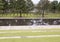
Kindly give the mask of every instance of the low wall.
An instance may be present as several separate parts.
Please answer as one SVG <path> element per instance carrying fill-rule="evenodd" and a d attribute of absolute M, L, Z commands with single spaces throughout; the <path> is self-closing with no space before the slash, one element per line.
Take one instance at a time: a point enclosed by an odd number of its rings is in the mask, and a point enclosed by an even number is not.
<path fill-rule="evenodd" d="M 56 28 L 60 29 L 60 25 L 46 25 L 44 26 L 40 25 L 42 26 L 0 26 L 0 30 L 23 30 L 34 29 L 51 29 Z"/>

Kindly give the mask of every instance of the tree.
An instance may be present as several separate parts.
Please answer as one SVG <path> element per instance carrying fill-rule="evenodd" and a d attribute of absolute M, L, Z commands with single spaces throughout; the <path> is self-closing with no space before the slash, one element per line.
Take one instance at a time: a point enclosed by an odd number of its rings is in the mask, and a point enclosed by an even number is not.
<path fill-rule="evenodd" d="M 26 1 L 24 0 L 17 0 L 16 3 L 15 8 L 19 11 L 20 15 L 21 18 L 21 14 L 26 11 Z"/>
<path fill-rule="evenodd" d="M 14 13 L 16 11 L 17 3 L 16 5 L 17 1 L 15 0 L 10 0 L 10 10 Z"/>
<path fill-rule="evenodd" d="M 3 5 L 2 0 L 0 0 L 0 14 L 2 9 L 3 9 Z"/>
<path fill-rule="evenodd" d="M 0 12 L 3 12 L 5 8 L 4 9 L 5 1 L 6 0 L 0 0 Z"/>
<path fill-rule="evenodd" d="M 54 13 L 57 11 L 58 1 L 56 0 L 52 2 L 51 2 L 50 6 L 50 10 Z"/>
<path fill-rule="evenodd" d="M 3 7 L 3 3 L 2 0 L 0 0 L 0 11 Z"/>
<path fill-rule="evenodd" d="M 26 1 L 24 0 L 10 0 L 10 8 L 12 12 L 17 13 L 15 12 L 20 13 L 20 18 L 21 16 L 21 14 L 26 11 Z"/>
<path fill-rule="evenodd" d="M 20 13 L 20 17 L 22 13 L 27 12 L 31 12 L 29 11 L 33 10 L 33 2 L 30 0 L 10 0 L 10 4 L 8 8 L 13 12 L 17 12 L 17 14 Z"/>
<path fill-rule="evenodd" d="M 37 5 L 38 13 L 39 11 L 42 15 L 43 18 L 44 16 L 44 11 L 48 10 L 49 6 L 49 0 L 40 0 L 38 4 Z"/>
<path fill-rule="evenodd" d="M 60 1 L 58 4 L 57 10 L 60 12 Z"/>
<path fill-rule="evenodd" d="M 8 2 L 6 0 L 2 0 L 3 4 L 4 2 L 3 7 L 3 12 L 6 13 L 8 9 Z"/>
<path fill-rule="evenodd" d="M 30 0 L 26 0 L 26 4 L 27 10 L 25 11 L 29 12 L 33 10 L 34 9 L 34 5 L 32 1 Z"/>

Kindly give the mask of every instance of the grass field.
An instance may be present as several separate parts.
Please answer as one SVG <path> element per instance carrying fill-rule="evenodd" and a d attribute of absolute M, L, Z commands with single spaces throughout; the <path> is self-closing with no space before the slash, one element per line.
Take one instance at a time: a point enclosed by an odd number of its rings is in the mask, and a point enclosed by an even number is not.
<path fill-rule="evenodd" d="M 6 39 L 0 40 L 0 42 L 60 42 L 60 37 L 54 37 L 50 38 L 27 38 L 15 39 Z"/>
<path fill-rule="evenodd" d="M 43 37 L 37 38 L 39 37 L 35 38 L 27 38 L 23 36 L 35 36 L 48 35 L 46 36 L 51 35 L 60 35 L 60 29 L 36 29 L 34 30 L 0 30 L 0 42 L 60 42 L 60 36 L 54 37 L 56 36 L 52 37 L 54 36 L 50 37 Z M 22 36 L 24 38 L 9 38 L 1 39 L 1 37 L 11 37 L 9 36 L 13 37 L 11 36 Z"/>
<path fill-rule="evenodd" d="M 40 14 L 34 14 L 30 13 L 32 14 L 27 14 L 23 13 L 21 16 L 23 17 L 30 18 L 38 18 L 43 16 Z M 48 14 L 44 14 L 44 18 L 60 18 L 60 14 L 58 13 L 53 14 L 55 13 L 46 13 Z M 18 14 L 14 13 L 16 14 L 11 13 L 9 14 L 0 14 L 0 17 L 20 17 L 20 15 L 21 14 Z"/>

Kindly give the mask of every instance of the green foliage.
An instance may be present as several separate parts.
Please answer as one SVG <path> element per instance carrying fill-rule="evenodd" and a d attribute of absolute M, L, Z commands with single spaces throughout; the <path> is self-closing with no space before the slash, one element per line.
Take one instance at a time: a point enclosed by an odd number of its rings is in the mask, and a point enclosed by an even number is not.
<path fill-rule="evenodd" d="M 5 0 L 0 0 L 0 13 L 4 13 L 7 8 L 8 8 L 7 3 Z"/>
<path fill-rule="evenodd" d="M 57 8 L 60 13 L 60 1 Z"/>
<path fill-rule="evenodd" d="M 26 8 L 26 4 L 25 0 L 17 0 L 16 5 L 16 10 L 17 8 L 20 12 L 24 12 Z"/>
<path fill-rule="evenodd" d="M 31 0 L 10 0 L 9 2 L 5 0 L 0 0 L 0 9 L 3 9 L 5 13 L 6 12 L 9 11 L 9 10 L 13 12 L 14 11 L 15 11 L 21 14 L 23 12 L 27 12 L 32 10 L 33 8 L 33 4 Z"/>
<path fill-rule="evenodd" d="M 54 1 L 52 2 L 51 2 L 50 6 L 50 10 L 55 13 L 57 11 L 58 1 Z"/>
<path fill-rule="evenodd" d="M 49 0 L 45 1 L 41 1 L 43 2 L 39 1 L 39 3 L 37 5 L 37 9 L 39 12 L 43 10 L 47 11 L 49 7 Z"/>
<path fill-rule="evenodd" d="M 48 12 L 54 12 L 52 13 L 60 12 L 60 2 L 59 2 L 56 0 L 55 0 L 51 2 L 48 1 L 50 0 L 46 1 L 42 1 L 42 4 L 41 1 L 37 4 L 37 9 L 39 13 L 41 9 L 42 10 L 45 10 L 45 13 L 47 9 Z"/>
<path fill-rule="evenodd" d="M 26 2 L 27 12 L 32 11 L 34 9 L 34 5 L 32 1 L 30 0 L 26 0 Z"/>
<path fill-rule="evenodd" d="M 3 10 L 4 8 L 4 1 L 2 0 L 0 0 L 0 10 Z"/>

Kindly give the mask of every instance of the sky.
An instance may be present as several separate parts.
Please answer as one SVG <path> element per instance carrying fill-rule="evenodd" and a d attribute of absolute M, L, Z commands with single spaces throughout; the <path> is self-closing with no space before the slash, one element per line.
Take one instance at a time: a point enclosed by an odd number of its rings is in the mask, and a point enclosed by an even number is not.
<path fill-rule="evenodd" d="M 34 4 L 36 4 L 41 0 L 32 0 Z M 54 0 L 49 0 L 52 1 Z M 59 1 L 60 1 L 60 0 L 57 0 Z"/>

